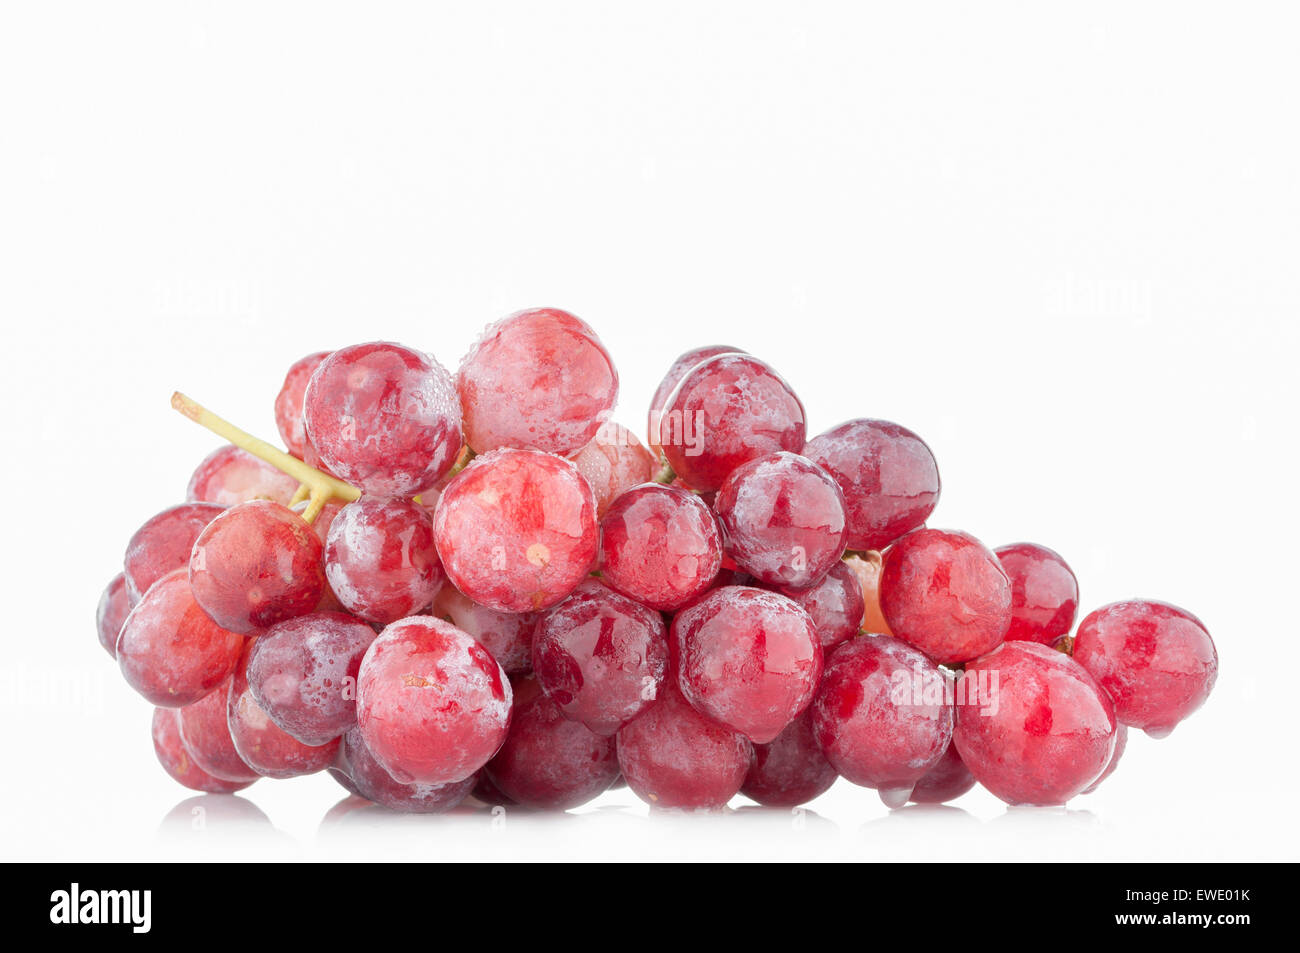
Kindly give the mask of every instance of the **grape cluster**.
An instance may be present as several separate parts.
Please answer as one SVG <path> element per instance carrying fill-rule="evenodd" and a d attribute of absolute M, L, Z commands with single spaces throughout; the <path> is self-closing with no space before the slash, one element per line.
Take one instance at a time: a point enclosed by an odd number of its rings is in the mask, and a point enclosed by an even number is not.
<path fill-rule="evenodd" d="M 839 778 L 876 790 L 889 807 L 952 800 L 979 784 L 1010 804 L 1060 804 L 1095 787 L 1115 769 L 1130 726 L 1161 738 L 1205 701 L 1218 674 L 1215 644 L 1198 618 L 1167 603 L 1136 600 L 1100 607 L 1075 627 L 1080 591 L 1071 567 L 1053 550 L 1026 542 L 991 550 L 971 534 L 927 525 L 940 497 L 939 470 L 927 444 L 891 421 L 856 418 L 808 439 L 804 405 L 768 363 L 727 344 L 697 348 L 678 357 L 651 400 L 646 444 L 612 420 L 619 375 L 595 331 L 566 311 L 535 308 L 489 325 L 453 375 L 424 351 L 380 341 L 307 355 L 290 367 L 273 407 L 285 452 L 261 443 L 182 398 L 177 408 L 232 440 L 198 464 L 184 501 L 149 518 L 128 542 L 122 571 L 106 587 L 97 612 L 98 637 L 130 685 L 154 705 L 153 740 L 160 764 L 186 788 L 228 794 L 259 780 L 328 771 L 349 793 L 401 812 L 441 813 L 465 802 L 563 811 L 622 783 L 657 808 L 717 809 L 740 793 L 764 805 L 797 806 L 822 794 Z"/>

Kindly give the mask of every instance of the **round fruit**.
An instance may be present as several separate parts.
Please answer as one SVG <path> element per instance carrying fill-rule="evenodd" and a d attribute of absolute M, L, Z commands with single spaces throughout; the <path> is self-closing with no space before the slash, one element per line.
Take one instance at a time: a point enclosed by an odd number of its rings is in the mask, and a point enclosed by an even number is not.
<path fill-rule="evenodd" d="M 1045 547 L 1030 543 L 1017 543 L 994 550 L 1011 584 L 1012 599 L 1011 622 L 1005 637 L 1005 641 L 1035 641 L 1049 646 L 1072 629 L 1078 606 L 1078 582 L 1073 572 L 1060 555 Z"/>

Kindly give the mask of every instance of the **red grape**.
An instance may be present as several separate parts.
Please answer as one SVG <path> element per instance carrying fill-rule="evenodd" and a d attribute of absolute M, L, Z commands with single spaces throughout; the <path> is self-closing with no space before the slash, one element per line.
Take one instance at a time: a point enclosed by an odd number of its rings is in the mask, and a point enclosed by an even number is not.
<path fill-rule="evenodd" d="M 384 625 L 428 608 L 444 577 L 434 545 L 432 519 L 428 511 L 411 501 L 363 498 L 344 507 L 331 524 L 325 554 L 325 571 L 330 587 L 345 608 L 363 618 Z"/>
<path fill-rule="evenodd" d="M 222 506 L 206 503 L 186 503 L 166 509 L 152 517 L 135 532 L 128 544 L 124 561 L 124 572 L 129 592 L 137 601 L 152 584 L 171 571 L 188 565 L 194 543 L 204 528 L 226 509 Z"/>
<path fill-rule="evenodd" d="M 202 461 L 192 475 L 187 490 L 187 500 L 230 506 L 253 499 L 266 499 L 287 505 L 299 487 L 298 481 L 237 446 L 226 445 L 213 452 Z"/>
<path fill-rule="evenodd" d="M 208 773 L 198 766 L 185 749 L 181 739 L 178 718 L 179 712 L 174 709 L 155 707 L 152 721 L 152 739 L 157 759 L 169 776 L 187 788 L 208 793 L 229 794 L 247 787 L 255 780 L 231 781 L 220 779 Z"/>
<path fill-rule="evenodd" d="M 1107 766 L 1100 776 L 1088 787 L 1081 793 L 1086 794 L 1093 793 L 1116 769 L 1127 746 L 1128 734 L 1128 726 L 1119 723 L 1117 731 L 1115 747 Z"/>
<path fill-rule="evenodd" d="M 304 425 L 309 442 L 329 471 L 371 495 L 383 497 L 411 496 L 431 487 L 453 464 L 462 447 L 461 417 L 452 380 L 446 370 L 427 354 L 396 344 L 377 342 L 346 347 L 330 354 L 312 374 L 304 399 Z"/>
<path fill-rule="evenodd" d="M 524 674 L 532 669 L 531 653 L 534 629 L 540 614 L 528 612 L 506 612 L 493 609 L 475 603 L 452 585 L 448 584 L 442 586 L 434 600 L 433 614 L 448 621 L 473 637 L 494 657 L 508 675 Z"/>
<path fill-rule="evenodd" d="M 603 516 L 615 498 L 634 487 L 653 479 L 657 470 L 656 460 L 629 429 L 611 422 L 602 425 L 595 438 L 572 457 L 573 464 L 592 487 L 595 496 L 598 518 Z"/>
<path fill-rule="evenodd" d="M 258 704 L 249 689 L 246 674 L 247 652 L 232 677 L 227 692 L 227 719 L 232 740 L 241 759 L 260 775 L 280 779 L 308 775 L 323 770 L 334 762 L 339 746 L 337 737 L 316 747 L 303 744 L 278 727 Z"/>
<path fill-rule="evenodd" d="M 664 681 L 669 655 L 664 621 L 658 613 L 615 592 L 593 579 L 582 584 L 574 595 L 542 616 L 537 626 L 532 645 L 533 667 L 543 688 L 563 714 L 601 736 L 611 735 L 652 703 Z"/>
<path fill-rule="evenodd" d="M 325 588 L 322 545 L 307 522 L 287 508 L 271 501 L 253 500 L 232 507 L 206 527 L 195 542 L 190 560 L 190 582 L 196 600 L 214 621 L 232 631 L 248 634 L 288 618 L 314 611 L 321 599 Z"/>
<path fill-rule="evenodd" d="M 275 401 L 274 409 L 277 428 L 288 451 L 299 458 L 304 458 L 308 442 L 304 421 L 304 402 L 306 390 L 313 373 L 332 352 L 320 351 L 301 358 L 290 367 Z"/>
<path fill-rule="evenodd" d="M 1017 543 L 994 550 L 1011 584 L 1012 604 L 1010 625 L 1005 637 L 1005 641 L 1036 641 L 1050 646 L 1072 628 L 1078 606 L 1078 582 L 1073 572 L 1060 555 L 1045 547 L 1030 543 Z"/>
<path fill-rule="evenodd" d="M 200 608 L 193 595 L 184 569 L 178 569 L 165 576 L 152 586 L 127 617 L 117 643 L 117 661 L 127 683 L 149 701 L 160 707 L 177 708 L 194 703 L 219 686 L 233 670 L 243 646 L 243 637 L 219 626 Z"/>
<path fill-rule="evenodd" d="M 896 542 L 886 554 L 879 582 L 880 604 L 892 633 L 941 664 L 959 664 L 987 653 L 1003 641 L 1011 618 L 1011 585 L 997 558 L 975 538 L 963 532 L 928 529 L 916 530 Z"/>
<path fill-rule="evenodd" d="M 711 510 L 694 494 L 675 487 L 647 484 L 626 492 L 615 501 L 601 523 L 601 575 L 611 587 L 646 606 L 666 612 L 677 610 L 711 587 L 724 560 L 721 530 Z"/>
<path fill-rule="evenodd" d="M 621 774 L 634 794 L 651 805 L 663 808 L 711 809 L 723 807 L 740 789 L 748 772 L 752 756 L 752 746 L 748 739 L 697 712 L 669 681 L 652 705 L 619 731 L 617 738 L 617 756 Z"/>
<path fill-rule="evenodd" d="M 1187 611 L 1165 603 L 1147 600 L 1133 600 L 1106 605 L 1087 616 L 1080 624 L 1074 640 L 1073 656 L 1097 681 L 1114 702 L 1116 718 L 1122 723 L 1145 731 L 1153 737 L 1163 737 L 1205 702 L 1216 681 L 1219 660 L 1213 640 L 1200 620 Z"/>
<path fill-rule="evenodd" d="M 926 804 L 941 804 L 955 799 L 971 790 L 976 784 L 975 779 L 963 761 L 954 744 L 950 742 L 941 758 L 916 784 L 910 796 L 910 802 Z"/>
<path fill-rule="evenodd" d="M 719 489 L 714 507 L 724 530 L 727 552 L 741 568 L 765 584 L 804 587 L 815 584 L 840 560 L 845 548 L 845 500 L 836 482 L 821 468 L 794 453 L 780 452 L 751 460 L 732 471 Z"/>
<path fill-rule="evenodd" d="M 97 609 L 96 615 L 98 638 L 101 645 L 112 657 L 116 658 L 116 645 L 126 618 L 138 600 L 134 599 L 129 592 L 124 574 L 118 573 L 108 584 L 102 594 Z"/>
<path fill-rule="evenodd" d="M 419 783 L 405 784 L 394 779 L 374 757 L 367 747 L 358 729 L 353 728 L 343 737 L 337 762 L 337 771 L 342 773 L 349 783 L 343 786 L 355 794 L 391 810 L 405 813 L 432 814 L 444 813 L 458 806 L 474 788 L 479 775 L 472 774 L 463 780 L 440 785 Z M 335 774 L 336 780 L 344 781 Z"/>
<path fill-rule="evenodd" d="M 514 680 L 513 710 L 509 732 L 503 745 L 486 767 L 485 772 L 499 791 L 519 805 L 540 809 L 565 810 L 584 804 L 607 789 L 619 772 L 614 738 L 598 736 L 581 723 L 567 718 L 531 676 Z"/>
<path fill-rule="evenodd" d="M 530 449 L 569 455 L 590 443 L 614 406 L 618 391 L 618 376 L 610 357 L 594 331 L 578 318 L 560 309 L 542 308 L 517 312 L 488 326 L 462 361 L 456 379 L 464 417 L 466 441 L 479 454 L 500 448 Z"/>
<path fill-rule="evenodd" d="M 178 711 L 177 722 L 185 750 L 199 768 L 216 778 L 239 783 L 250 783 L 261 776 L 246 763 L 236 749 L 228 721 L 228 695 L 232 677 L 203 699 Z"/>
<path fill-rule="evenodd" d="M 282 730 L 305 745 L 319 746 L 341 735 L 356 723 L 356 681 L 362 657 L 376 635 L 370 626 L 342 612 L 317 612 L 280 622 L 254 641 L 249 652 L 246 675 L 254 700 Z"/>
<path fill-rule="evenodd" d="M 358 682 L 357 718 L 362 738 L 375 759 L 397 780 L 406 783 L 444 784 L 465 779 L 485 765 L 506 738 L 510 716 L 511 688 L 505 674 L 488 652 L 472 637 L 447 622 L 431 617 L 413 617 L 390 625 L 373 641 L 362 662 Z"/>
<path fill-rule="evenodd" d="M 815 626 L 805 609 L 780 594 L 754 588 L 734 586 L 716 589 L 674 617 L 671 630 L 678 662 L 678 684 L 685 698 L 699 711 L 761 744 L 771 742 L 812 700 L 822 673 L 823 657 Z"/>
<path fill-rule="evenodd" d="M 1007 642 L 983 657 L 967 664 L 957 684 L 957 713 L 954 737 L 960 756 L 975 778 L 994 795 L 1011 804 L 1060 805 L 1089 787 L 1103 773 L 1113 754 L 1117 726 L 1111 701 L 1084 668 L 1065 655 L 1036 642 Z"/>
<path fill-rule="evenodd" d="M 448 578 L 463 593 L 481 605 L 505 611 L 538 611 L 559 603 L 585 578 L 597 555 L 598 537 L 593 491 L 569 461 L 536 451 L 499 450 L 478 457 L 445 488 L 434 517 L 435 542 Z"/>
<path fill-rule="evenodd" d="M 865 635 L 840 645 L 831 655 L 812 710 L 816 737 L 833 768 L 852 783 L 875 788 L 886 805 L 894 809 L 905 804 L 919 781 L 940 761 L 953 735 L 953 715 L 949 682 L 936 665 L 915 649 L 890 636 Z"/>
<path fill-rule="evenodd" d="M 663 453 L 675 472 L 695 490 L 706 492 L 717 490 L 732 470 L 744 463 L 776 451 L 802 452 L 805 439 L 805 413 L 802 404 L 786 382 L 767 364 L 748 355 L 731 353 L 715 356 L 691 369 L 682 379 L 666 403 L 660 430 Z"/>
<path fill-rule="evenodd" d="M 842 424 L 810 440 L 802 453 L 831 474 L 839 484 L 846 498 L 848 517 L 847 547 L 856 550 L 880 550 L 904 534 L 922 525 L 937 504 L 940 492 L 940 479 L 934 457 L 928 446 L 913 432 L 896 424 L 881 420 L 857 419 Z"/>
<path fill-rule="evenodd" d="M 835 646 L 859 633 L 864 614 L 864 596 L 858 577 L 850 566 L 841 560 L 818 582 L 806 588 L 781 587 L 777 591 L 798 603 L 808 612 L 813 621 L 824 652 L 828 653 Z"/>
<path fill-rule="evenodd" d="M 829 789 L 838 776 L 815 739 L 810 709 L 795 718 L 771 743 L 755 745 L 753 761 L 741 790 L 743 794 L 765 806 L 792 807 L 811 801 Z"/>
<path fill-rule="evenodd" d="M 669 399 L 684 376 L 696 366 L 711 358 L 722 354 L 733 353 L 744 354 L 742 349 L 724 345 L 711 345 L 696 348 L 679 355 L 661 381 L 654 394 L 649 408 L 647 433 L 651 449 L 656 455 L 661 451 L 660 430 L 664 411 Z"/>

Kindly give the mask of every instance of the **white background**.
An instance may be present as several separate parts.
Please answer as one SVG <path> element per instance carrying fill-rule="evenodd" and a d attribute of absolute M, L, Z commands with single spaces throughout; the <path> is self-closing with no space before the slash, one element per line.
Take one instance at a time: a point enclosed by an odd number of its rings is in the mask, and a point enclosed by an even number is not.
<path fill-rule="evenodd" d="M 0 308 L 6 501 L 0 557 L 7 619 L 0 704 L 5 730 L 0 846 L 4 858 L 683 857 L 1297 859 L 1294 695 L 1296 532 L 1297 179 L 1295 13 L 1284 4 L 709 4 L 648 4 L 6 4 L 0 18 Z M 948 810 L 887 813 L 873 792 L 841 783 L 802 816 L 749 810 L 718 817 L 653 818 L 624 790 L 570 816 L 323 820 L 343 792 L 326 776 L 254 785 L 240 811 L 195 807 L 153 762 L 147 704 L 129 691 L 94 639 L 94 605 L 137 524 L 182 497 L 190 470 L 216 443 L 167 407 L 177 387 L 259 434 L 275 436 L 271 405 L 286 366 L 305 352 L 384 337 L 430 350 L 452 367 L 484 322 L 537 304 L 568 307 L 597 327 L 623 375 L 619 417 L 640 432 L 652 388 L 676 354 L 700 343 L 733 343 L 775 363 L 805 400 L 813 433 L 854 415 L 894 418 L 928 439 L 945 483 L 933 524 L 969 530 L 993 545 L 1028 538 L 1063 552 L 1080 576 L 1085 610 L 1135 594 L 1166 599 L 1199 613 L 1218 641 L 1222 677 L 1207 706 L 1161 743 L 1135 736 L 1118 774 L 1065 811 L 1011 811 L 978 792 Z"/>

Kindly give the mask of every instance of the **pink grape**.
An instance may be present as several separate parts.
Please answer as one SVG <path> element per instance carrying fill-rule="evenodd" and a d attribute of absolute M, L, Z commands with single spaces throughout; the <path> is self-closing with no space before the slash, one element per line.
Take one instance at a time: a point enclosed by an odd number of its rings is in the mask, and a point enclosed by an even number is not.
<path fill-rule="evenodd" d="M 234 673 L 227 690 L 227 718 L 232 741 L 241 759 L 260 775 L 280 779 L 312 774 L 323 770 L 335 761 L 339 745 L 337 737 L 317 747 L 305 745 L 278 727 L 249 691 L 246 675 L 247 651 Z"/>
<path fill-rule="evenodd" d="M 264 499 L 287 505 L 298 488 L 298 481 L 258 458 L 234 445 L 226 445 L 213 452 L 201 462 L 192 475 L 187 490 L 187 500 L 213 503 L 223 506 L 230 506 L 253 499 Z"/>
<path fill-rule="evenodd" d="M 1072 629 L 1078 607 L 1079 591 L 1076 576 L 1060 555 L 1045 547 L 1030 543 L 1017 543 L 993 550 L 1010 581 L 1012 594 L 1011 621 L 1005 637 L 1005 641 L 1035 641 L 1049 646 Z"/>
<path fill-rule="evenodd" d="M 189 564 L 189 578 L 195 599 L 215 622 L 232 631 L 248 634 L 292 617 L 315 610 L 325 591 L 322 545 L 310 526 L 299 516 L 280 504 L 256 499 L 232 507 L 206 527 L 195 542 Z"/>
<path fill-rule="evenodd" d="M 746 354 L 720 354 L 692 368 L 682 379 L 665 405 L 659 435 L 664 455 L 678 476 L 698 492 L 716 491 L 731 472 L 748 461 L 779 451 L 802 453 L 806 436 L 804 407 L 789 386 L 769 365 Z"/>
<path fill-rule="evenodd" d="M 750 460 L 732 471 L 719 489 L 714 507 L 724 531 L 727 550 L 738 566 L 761 582 L 771 585 L 806 587 L 815 584 L 838 563 L 845 550 L 845 503 L 843 493 L 829 474 L 805 458 L 792 453 L 780 452 Z"/>
<path fill-rule="evenodd" d="M 470 777 L 494 755 L 506 737 L 511 711 L 511 687 L 506 675 L 488 652 L 472 637 L 443 620 L 422 616 L 402 620 L 387 627 L 372 643 L 362 661 L 358 681 L 357 717 L 359 730 L 367 748 L 391 776 L 404 783 L 446 784 Z"/>
<path fill-rule="evenodd" d="M 616 403 L 619 378 L 609 355 L 592 328 L 573 315 L 559 309 L 541 308 L 517 312 L 488 326 L 461 362 L 457 376 L 457 386 L 464 415 L 466 442 L 479 454 L 502 448 L 529 449 L 567 455 L 589 444 Z"/>
<path fill-rule="evenodd" d="M 345 733 L 356 723 L 356 682 L 363 655 L 376 636 L 370 625 L 342 612 L 316 612 L 278 623 L 253 642 L 249 652 L 246 676 L 254 700 L 280 728 L 304 745 L 320 746 Z"/>
<path fill-rule="evenodd" d="M 885 804 L 894 809 L 906 803 L 918 782 L 941 760 L 953 734 L 953 712 L 947 680 L 936 665 L 915 649 L 889 636 L 865 635 L 840 645 L 832 654 L 812 709 L 815 734 L 831 765 L 850 782 L 877 789 Z"/>
<path fill-rule="evenodd" d="M 603 516 L 613 501 L 624 492 L 653 479 L 658 468 L 655 459 L 630 430 L 611 422 L 602 425 L 595 438 L 572 457 L 573 464 L 592 487 L 595 496 L 598 518 Z"/>
<path fill-rule="evenodd" d="M 847 547 L 856 551 L 880 550 L 925 522 L 939 500 L 940 482 L 937 465 L 929 447 L 912 431 L 888 421 L 856 418 L 809 440 L 801 453 L 830 473 L 840 485 L 847 503 L 848 521 Z"/>
<path fill-rule="evenodd" d="M 611 506 L 601 523 L 601 574 L 609 586 L 646 606 L 663 611 L 675 611 L 711 588 L 724 562 L 721 529 L 710 508 L 696 495 L 676 487 L 647 484 L 625 492 Z"/>
<path fill-rule="evenodd" d="M 204 528 L 225 510 L 223 506 L 207 503 L 186 503 L 166 509 L 152 517 L 135 532 L 129 541 L 124 560 L 124 573 L 129 593 L 137 601 L 154 582 L 172 571 L 188 565 L 194 543 Z"/>
<path fill-rule="evenodd" d="M 185 569 L 178 569 L 160 579 L 145 594 L 126 618 L 117 645 L 117 662 L 128 684 L 157 707 L 178 708 L 197 702 L 224 682 L 233 670 L 243 646 L 243 636 L 218 626 L 200 607 L 193 596 Z"/>
<path fill-rule="evenodd" d="M 542 616 L 533 639 L 533 668 L 543 689 L 566 717 L 576 720 L 599 736 L 610 736 L 647 707 L 657 695 L 665 679 L 668 659 L 667 633 L 662 617 L 656 612 L 625 597 L 594 580 L 582 583 L 574 595 Z"/>
<path fill-rule="evenodd" d="M 462 446 L 461 414 L 450 374 L 430 356 L 395 343 L 377 342 L 346 347 L 330 354 L 313 372 L 304 398 L 304 422 L 308 441 L 329 471 L 371 495 L 382 497 L 413 496 L 433 486 L 452 466 Z"/>
<path fill-rule="evenodd" d="M 506 612 L 486 607 L 474 602 L 449 583 L 441 587 L 433 602 L 433 614 L 450 622 L 476 639 L 497 661 L 508 675 L 526 674 L 532 667 L 532 647 L 534 628 L 541 614 L 528 612 Z"/>
<path fill-rule="evenodd" d="M 126 618 L 138 600 L 134 599 L 129 592 L 124 574 L 118 573 L 108 584 L 102 594 L 97 609 L 96 617 L 98 638 L 101 645 L 111 657 L 116 658 L 116 645 Z"/>
<path fill-rule="evenodd" d="M 777 591 L 801 605 L 809 614 L 813 621 L 824 652 L 828 653 L 837 645 L 858 634 L 862 623 L 865 607 L 863 590 L 857 575 L 845 561 L 841 560 L 818 582 L 805 588 L 779 587 Z"/>
<path fill-rule="evenodd" d="M 331 772 L 342 783 L 346 777 L 345 787 L 358 796 L 391 810 L 404 813 L 427 814 L 441 814 L 454 809 L 470 794 L 481 775 L 472 775 L 460 781 L 439 785 L 417 783 L 405 784 L 394 779 L 374 757 L 365 744 L 358 729 L 352 728 L 342 739 L 336 766 Z M 335 771 L 343 773 L 340 779 Z"/>
<path fill-rule="evenodd" d="M 435 544 L 447 575 L 456 588 L 479 604 L 503 611 L 538 611 L 559 603 L 586 577 L 597 554 L 598 534 L 593 491 L 570 462 L 549 454 L 519 450 L 498 450 L 478 457 L 445 488 L 434 517 Z"/>
<path fill-rule="evenodd" d="M 411 501 L 364 498 L 346 505 L 332 522 L 325 551 L 325 572 L 330 587 L 344 607 L 359 617 L 384 625 L 427 608 L 445 577 L 434 546 L 432 520 L 428 511 Z"/>
<path fill-rule="evenodd" d="M 250 783 L 262 776 L 247 764 L 236 749 L 231 733 L 228 717 L 228 695 L 233 675 L 217 689 L 199 701 L 177 711 L 177 722 L 184 748 L 196 765 L 217 779 L 240 783 Z"/>
<path fill-rule="evenodd" d="M 197 765 L 185 749 L 181 739 L 178 721 L 178 711 L 174 709 L 155 707 L 152 721 L 152 737 L 155 753 L 159 762 L 169 776 L 185 787 L 205 793 L 230 794 L 248 787 L 254 781 L 230 781 L 221 779 L 209 774 Z"/>
<path fill-rule="evenodd" d="M 274 403 L 275 418 L 278 431 L 288 451 L 303 460 L 308 442 L 304 420 L 304 406 L 306 390 L 312 376 L 321 363 L 330 355 L 330 351 L 320 351 L 301 358 L 290 367 Z"/>
<path fill-rule="evenodd" d="M 1092 793 L 1116 770 L 1126 748 L 1128 739 L 1128 726 L 1119 723 L 1116 735 L 1116 743 L 1110 760 L 1101 775 L 1088 787 L 1081 794 L 1087 794 Z"/>
<path fill-rule="evenodd" d="M 679 355 L 660 382 L 652 398 L 649 409 L 647 433 L 651 450 L 656 455 L 661 452 L 660 433 L 664 410 L 670 397 L 683 377 L 696 366 L 713 357 L 729 353 L 744 353 L 742 349 L 724 345 L 708 345 L 690 350 Z"/>
<path fill-rule="evenodd" d="M 678 684 L 685 698 L 703 714 L 743 734 L 757 744 L 769 743 L 812 702 L 823 669 L 823 655 L 814 624 L 806 611 L 795 602 L 776 593 L 750 587 L 727 587 L 715 590 L 674 617 L 671 633 L 678 662 Z"/>

